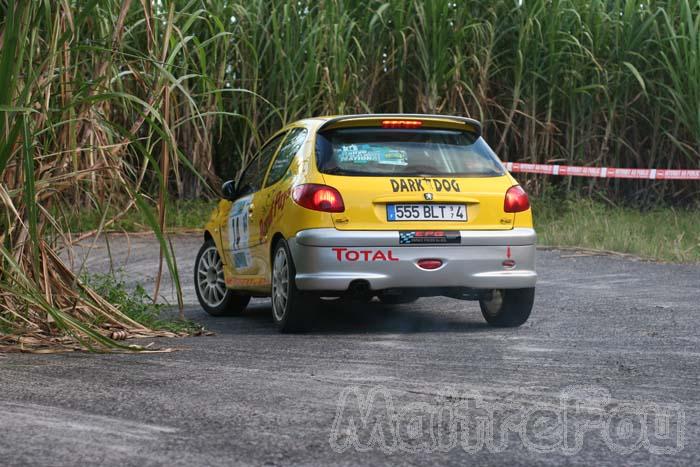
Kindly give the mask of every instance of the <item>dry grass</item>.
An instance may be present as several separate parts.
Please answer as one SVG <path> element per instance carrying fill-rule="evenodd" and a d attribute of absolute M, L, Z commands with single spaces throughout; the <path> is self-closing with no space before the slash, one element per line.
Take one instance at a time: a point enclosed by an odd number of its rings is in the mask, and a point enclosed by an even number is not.
<path fill-rule="evenodd" d="M 170 183 L 180 190 L 185 169 L 195 174 L 195 195 L 206 185 L 204 176 L 212 179 L 209 131 L 217 114 L 217 74 L 205 61 L 225 52 L 229 41 L 215 30 L 204 42 L 193 41 L 191 34 L 217 28 L 205 11 L 190 7 L 181 11 L 171 2 L 166 11 L 154 11 L 150 2 L 116 1 L 85 3 L 80 9 L 67 2 L 3 2 L 0 32 L 3 44 L 0 55 L 0 145 L 0 199 L 2 206 L 0 221 L 0 350 L 45 351 L 49 349 L 134 349 L 116 342 L 112 337 L 175 336 L 172 332 L 154 330 L 126 315 L 75 276 L 56 256 L 56 246 L 71 242 L 72 234 L 66 224 L 75 210 L 92 209 L 104 213 L 96 229 L 98 233 L 113 222 L 106 214 L 115 206 L 122 212 L 137 208 L 149 228 L 155 231 L 161 247 L 161 264 L 179 285 L 178 271 L 164 230 Z M 159 193 L 156 204 L 148 200 L 147 192 Z"/>

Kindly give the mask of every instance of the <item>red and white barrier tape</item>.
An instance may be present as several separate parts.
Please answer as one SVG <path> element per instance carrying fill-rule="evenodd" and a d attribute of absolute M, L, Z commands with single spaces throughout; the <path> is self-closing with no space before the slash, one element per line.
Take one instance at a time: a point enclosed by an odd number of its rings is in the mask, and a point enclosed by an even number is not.
<path fill-rule="evenodd" d="M 665 169 L 635 169 L 604 167 L 591 167 L 560 165 L 536 164 L 529 163 L 508 162 L 504 163 L 508 171 L 512 173 L 529 173 L 553 175 L 607 178 L 638 179 L 663 180 L 700 180 L 700 170 L 689 170 L 681 169 L 677 170 Z"/>

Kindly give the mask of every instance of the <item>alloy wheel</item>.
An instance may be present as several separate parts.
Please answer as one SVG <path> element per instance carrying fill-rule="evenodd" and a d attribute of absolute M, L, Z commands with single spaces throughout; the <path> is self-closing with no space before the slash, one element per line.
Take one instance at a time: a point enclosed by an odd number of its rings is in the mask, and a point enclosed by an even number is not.
<path fill-rule="evenodd" d="M 277 321 L 281 321 L 285 316 L 289 294 L 289 264 L 286 252 L 283 248 L 279 248 L 276 253 L 273 263 L 272 292 L 272 302 L 273 313 Z"/>
<path fill-rule="evenodd" d="M 216 308 L 224 301 L 227 291 L 224 278 L 223 264 L 221 259 L 215 246 L 211 246 L 204 251 L 201 256 L 197 268 L 197 284 L 198 290 L 202 299 L 209 307 Z"/>
<path fill-rule="evenodd" d="M 483 299 L 482 303 L 485 309 L 488 314 L 493 316 L 498 315 L 501 310 L 503 304 L 504 296 L 504 292 L 499 289 L 495 289 L 490 292 L 490 297 L 487 299 Z"/>

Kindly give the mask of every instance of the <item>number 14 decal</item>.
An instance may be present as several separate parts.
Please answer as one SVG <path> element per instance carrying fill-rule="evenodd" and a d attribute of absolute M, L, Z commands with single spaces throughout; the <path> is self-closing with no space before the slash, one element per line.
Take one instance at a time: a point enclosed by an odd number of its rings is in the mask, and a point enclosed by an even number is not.
<path fill-rule="evenodd" d="M 231 207 L 228 221 L 228 236 L 231 250 L 235 251 L 247 248 L 249 241 L 249 221 L 248 217 L 252 196 L 248 196 L 237 200 Z"/>
<path fill-rule="evenodd" d="M 252 199 L 252 195 L 236 200 L 231 207 L 228 220 L 228 240 L 230 244 L 231 256 L 233 260 L 233 264 L 236 269 L 245 269 L 251 267 L 252 261 L 249 249 L 249 209 Z"/>

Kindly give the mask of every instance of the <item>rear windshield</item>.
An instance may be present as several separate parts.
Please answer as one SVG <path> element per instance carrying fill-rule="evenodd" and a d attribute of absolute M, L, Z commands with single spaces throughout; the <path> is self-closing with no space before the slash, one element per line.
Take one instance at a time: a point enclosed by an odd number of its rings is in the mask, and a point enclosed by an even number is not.
<path fill-rule="evenodd" d="M 467 132 L 452 130 L 424 129 L 419 130 L 411 129 L 349 128 L 325 132 L 318 135 L 316 145 L 318 169 L 323 173 L 336 175 L 379 176 L 400 176 L 445 175 L 472 177 L 487 177 L 504 175 L 504 169 L 497 157 L 483 139 Z"/>

